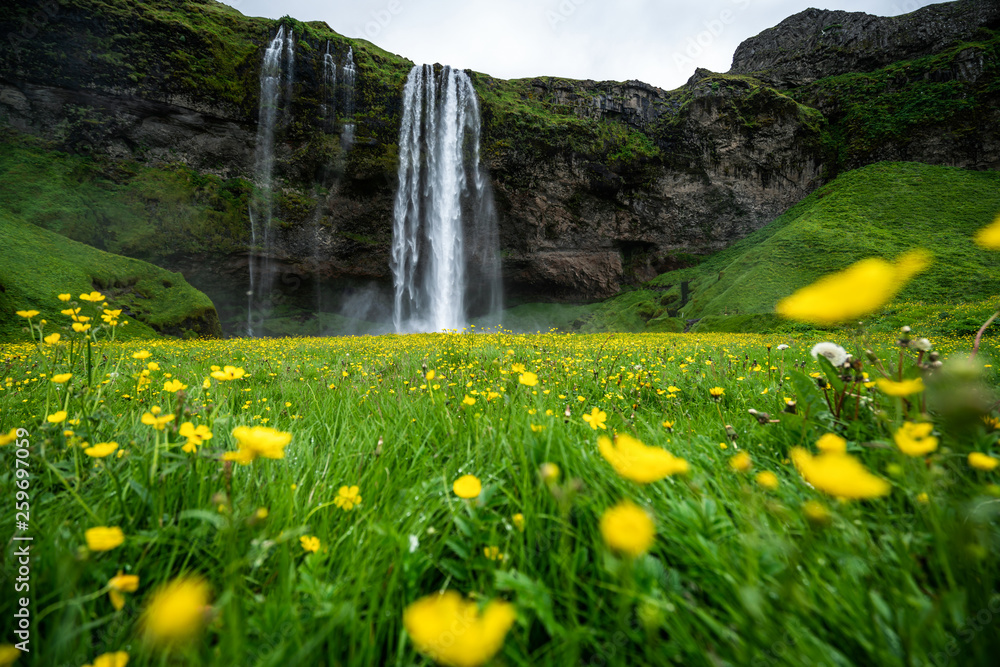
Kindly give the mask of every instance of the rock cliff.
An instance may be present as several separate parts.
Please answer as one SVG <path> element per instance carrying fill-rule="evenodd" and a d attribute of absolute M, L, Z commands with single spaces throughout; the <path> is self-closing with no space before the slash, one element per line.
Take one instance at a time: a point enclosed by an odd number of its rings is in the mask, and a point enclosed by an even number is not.
<path fill-rule="evenodd" d="M 842 170 L 882 159 L 905 159 L 982 169 L 1000 167 L 997 7 L 993 1 L 960 0 L 890 19 L 809 9 L 741 45 L 728 75 L 698 70 L 685 86 L 670 92 L 639 82 L 600 82 L 545 78 L 506 81 L 471 72 L 483 114 L 483 156 L 491 175 L 498 208 L 506 294 L 510 300 L 595 300 L 724 247 L 762 226 Z M 115 225 L 113 212 L 66 213 L 61 224 L 43 216 L 34 221 L 91 244 L 178 270 L 225 308 L 245 299 L 253 154 L 261 57 L 279 22 L 250 18 L 211 0 L 154 3 L 137 0 L 54 0 L 38 3 L 19 0 L 0 20 L 0 34 L 8 36 L 0 55 L 0 124 L 50 140 L 53 150 L 92 155 L 99 176 L 132 193 L 159 235 L 154 245 Z M 294 106 L 277 139 L 276 260 L 283 270 L 288 308 L 313 308 L 315 293 L 387 285 L 403 81 L 412 63 L 361 40 L 346 39 L 323 25 L 284 18 L 296 35 Z M 345 152 L 340 136 L 344 121 L 321 116 L 321 56 L 328 42 L 340 61 L 351 46 L 358 64 L 355 145 Z M 147 187 L 147 169 L 187 174 L 172 190 Z M 179 202 L 199 210 L 198 225 L 179 223 L 170 208 Z"/>

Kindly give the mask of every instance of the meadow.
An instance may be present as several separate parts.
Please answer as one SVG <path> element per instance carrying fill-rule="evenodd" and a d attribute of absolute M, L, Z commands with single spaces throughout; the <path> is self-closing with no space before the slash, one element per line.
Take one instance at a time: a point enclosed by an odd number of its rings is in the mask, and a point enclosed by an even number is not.
<path fill-rule="evenodd" d="M 970 359 L 971 337 L 922 340 L 918 331 L 888 337 L 845 328 L 822 339 L 813 335 L 456 333 L 343 338 L 113 341 L 124 322 L 95 293 L 29 316 L 36 343 L 2 347 L 0 486 L 9 505 L 22 501 L 27 530 L 17 530 L 12 506 L 4 510 L 5 563 L 14 563 L 15 536 L 31 536 L 30 591 L 10 595 L 16 569 L 5 566 L 0 611 L 6 627 L 25 597 L 31 619 L 30 654 L 0 645 L 0 664 L 35 665 L 547 665 L 908 665 L 991 664 L 1000 646 L 997 419 L 992 338 Z"/>

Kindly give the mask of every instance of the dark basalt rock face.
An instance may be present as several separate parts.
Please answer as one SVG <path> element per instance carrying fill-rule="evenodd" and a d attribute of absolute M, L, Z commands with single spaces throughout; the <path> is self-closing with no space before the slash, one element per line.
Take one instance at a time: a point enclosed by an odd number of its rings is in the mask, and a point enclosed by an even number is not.
<path fill-rule="evenodd" d="M 750 74 L 767 83 L 780 88 L 797 87 L 826 77 L 852 72 L 870 72 L 895 62 L 938 53 L 958 41 L 972 39 L 980 28 L 1000 29 L 1000 3 L 995 0 L 959 0 L 927 6 L 908 14 L 894 17 L 879 17 L 860 12 L 833 11 L 810 8 L 786 19 L 781 23 L 742 43 L 734 54 L 731 74 Z"/>
<path fill-rule="evenodd" d="M 641 82 L 601 82 L 543 78 L 507 82 L 471 72 L 483 115 L 482 155 L 491 175 L 499 215 L 505 289 L 509 298 L 572 301 L 599 299 L 726 246 L 761 227 L 842 170 L 885 159 L 902 159 L 983 169 L 1000 167 L 998 58 L 1000 4 L 991 0 L 960 0 L 892 18 L 810 9 L 741 44 L 728 75 L 698 70 L 684 87 L 669 92 Z M 210 0 L 179 0 L 168 5 L 134 0 L 63 0 L 51 14 L 24 0 L 0 20 L 0 34 L 18 36 L 0 51 L 0 124 L 54 141 L 59 148 L 152 166 L 179 163 L 219 179 L 252 178 L 261 55 L 278 22 L 249 18 Z M 347 284 L 390 285 L 389 259 L 403 81 L 412 63 L 359 40 L 347 40 L 324 25 L 296 23 L 295 103 L 275 145 L 276 262 L 307 306 L 315 291 Z M 246 253 L 232 250 L 249 244 L 249 218 L 242 238 L 192 253 L 164 252 L 180 240 L 163 237 L 160 248 L 130 249 L 129 253 L 179 271 L 212 297 L 240 302 L 247 286 Z M 322 51 L 329 39 L 340 59 L 350 44 L 357 60 L 356 141 L 349 153 L 341 149 L 340 124 L 320 117 Z M 873 72 L 864 82 L 838 80 L 838 74 Z M 118 253 L 112 239 L 101 239 L 103 246 Z"/>

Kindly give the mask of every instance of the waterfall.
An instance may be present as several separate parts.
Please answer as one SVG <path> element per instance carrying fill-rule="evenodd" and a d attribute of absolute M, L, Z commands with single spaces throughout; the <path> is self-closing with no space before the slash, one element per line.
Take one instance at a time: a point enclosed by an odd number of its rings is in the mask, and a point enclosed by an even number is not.
<path fill-rule="evenodd" d="M 399 146 L 400 155 L 391 256 L 394 290 L 393 322 L 396 331 L 436 331 L 465 328 L 471 309 L 497 315 L 500 305 L 500 283 L 496 216 L 487 176 L 480 162 L 480 118 L 477 98 L 468 75 L 445 66 L 436 77 L 432 65 L 414 66 L 405 84 Z"/>
<path fill-rule="evenodd" d="M 324 102 L 321 110 L 329 130 L 335 116 L 336 106 L 337 72 L 337 66 L 331 51 L 331 44 L 328 39 L 323 59 L 323 68 Z"/>
<path fill-rule="evenodd" d="M 356 69 L 353 56 L 353 48 L 349 47 L 345 63 L 343 67 L 343 86 L 344 92 L 343 115 L 345 119 L 345 123 L 343 129 L 342 140 L 345 150 L 349 150 L 353 144 L 354 138 L 355 126 L 353 121 L 354 107 L 354 89 L 356 74 Z"/>
<path fill-rule="evenodd" d="M 272 188 L 275 134 L 279 113 L 283 109 L 286 123 L 290 120 L 294 66 L 294 35 L 282 25 L 265 52 L 261 69 L 259 115 L 255 151 L 255 177 L 257 189 L 250 212 L 251 244 L 249 260 L 250 285 L 247 326 L 247 335 L 255 335 L 254 318 L 261 320 L 267 316 L 274 271 L 271 258 L 273 241 L 272 234 L 273 201 Z M 263 244 L 262 249 L 257 246 L 258 240 Z"/>

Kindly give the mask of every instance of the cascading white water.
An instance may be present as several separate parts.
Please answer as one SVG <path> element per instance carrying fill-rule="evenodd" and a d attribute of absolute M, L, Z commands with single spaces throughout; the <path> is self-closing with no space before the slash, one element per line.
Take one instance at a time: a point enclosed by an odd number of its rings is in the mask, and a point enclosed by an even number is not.
<path fill-rule="evenodd" d="M 271 260 L 273 238 L 272 233 L 273 201 L 272 190 L 275 132 L 279 114 L 283 108 L 286 121 L 290 118 L 293 80 L 294 76 L 294 35 L 282 25 L 265 52 L 261 69 L 259 115 L 255 151 L 255 171 L 257 192 L 250 210 L 251 244 L 249 261 L 250 283 L 247 323 L 247 334 L 252 337 L 255 333 L 254 319 L 264 319 L 269 309 L 270 293 L 273 281 L 273 268 Z M 262 243 L 262 248 L 257 246 L 258 238 Z M 282 91 L 285 99 L 282 105 Z M 283 92 L 282 83 L 283 79 L 285 84 Z"/>
<path fill-rule="evenodd" d="M 330 125 L 335 115 L 336 105 L 337 73 L 337 66 L 331 51 L 331 44 L 328 39 L 323 59 L 324 102 L 322 106 L 322 115 Z"/>
<path fill-rule="evenodd" d="M 400 162 L 395 206 L 391 266 L 394 282 L 393 324 L 397 332 L 461 329 L 467 325 L 470 305 L 495 313 L 499 311 L 500 293 L 496 216 L 487 179 L 480 164 L 480 121 L 478 103 L 471 81 L 465 73 L 445 66 L 437 77 L 432 66 L 426 65 L 412 68 L 404 89 L 404 103 L 400 137 Z M 467 233 L 472 238 L 468 250 L 465 243 Z M 471 295 L 476 304 L 468 304 Z"/>
<path fill-rule="evenodd" d="M 353 48 L 349 46 L 343 70 L 343 83 L 344 95 L 343 114 L 345 121 L 343 129 L 342 140 L 345 150 L 349 150 L 354 141 L 355 127 L 353 120 L 354 106 L 354 90 L 356 75 L 356 68 L 353 56 Z"/>

